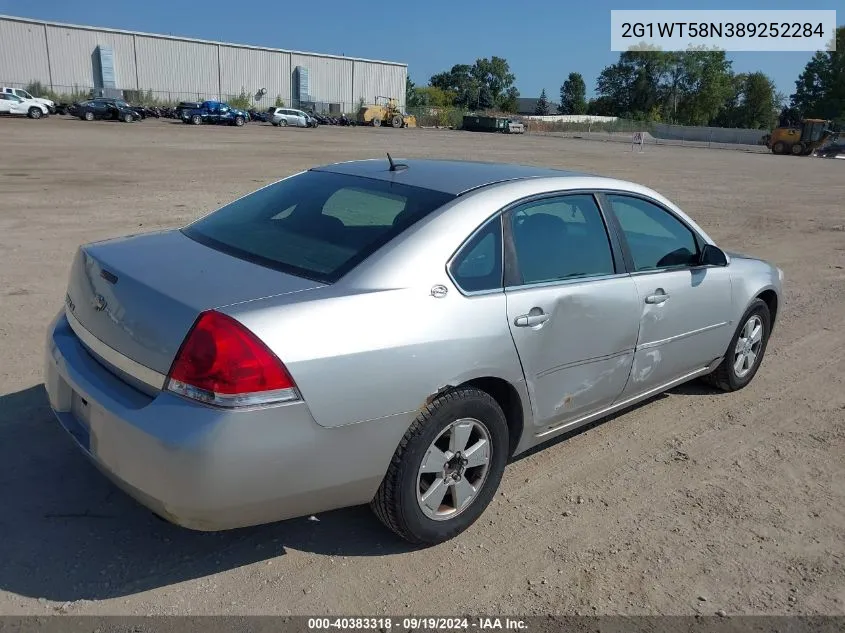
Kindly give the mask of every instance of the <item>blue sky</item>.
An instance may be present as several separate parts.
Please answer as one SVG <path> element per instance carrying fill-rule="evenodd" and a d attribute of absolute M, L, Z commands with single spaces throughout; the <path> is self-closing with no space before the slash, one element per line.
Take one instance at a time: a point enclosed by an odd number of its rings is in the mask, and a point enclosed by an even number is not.
<path fill-rule="evenodd" d="M 432 74 L 449 68 L 456 63 L 472 63 L 476 58 L 497 55 L 508 59 L 522 96 L 538 96 L 542 87 L 555 99 L 569 71 L 582 72 L 591 94 L 601 68 L 617 60 L 619 55 L 610 51 L 609 21 L 611 9 L 701 8 L 708 9 L 838 9 L 837 24 L 845 24 L 845 4 L 840 0 L 823 0 L 809 3 L 781 0 L 747 0 L 741 3 L 710 0 L 695 5 L 681 0 L 667 1 L 594 0 L 524 3 L 502 0 L 482 2 L 358 2 L 354 0 L 179 0 L 89 0 L 82 2 L 63 0 L 0 0 L 0 13 L 24 17 L 308 51 L 408 62 L 412 81 L 425 85 Z M 761 70 L 773 78 L 779 90 L 788 95 L 794 91 L 794 82 L 812 53 L 732 53 L 730 57 L 736 72 Z M 393 5 L 397 8 L 377 12 L 374 7 Z"/>

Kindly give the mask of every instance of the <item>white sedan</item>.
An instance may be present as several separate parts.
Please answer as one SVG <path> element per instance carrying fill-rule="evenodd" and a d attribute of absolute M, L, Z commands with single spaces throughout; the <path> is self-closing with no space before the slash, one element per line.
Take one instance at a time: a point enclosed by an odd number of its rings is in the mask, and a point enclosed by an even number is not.
<path fill-rule="evenodd" d="M 39 119 L 43 116 L 47 116 L 49 112 L 47 106 L 33 100 L 23 99 L 15 95 L 4 93 L 0 93 L 0 115 L 14 115 L 27 116 L 33 119 Z"/>

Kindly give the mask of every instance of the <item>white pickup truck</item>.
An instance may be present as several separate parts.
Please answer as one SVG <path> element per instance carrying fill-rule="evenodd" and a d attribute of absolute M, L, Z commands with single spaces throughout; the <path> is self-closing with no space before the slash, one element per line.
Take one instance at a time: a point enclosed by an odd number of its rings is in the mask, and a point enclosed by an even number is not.
<path fill-rule="evenodd" d="M 52 100 L 44 98 L 35 97 L 25 90 L 20 88 L 2 87 L 0 89 L 0 93 L 13 95 L 25 100 L 34 101 L 45 106 L 50 114 L 55 114 L 56 110 L 55 104 Z"/>
<path fill-rule="evenodd" d="M 48 107 L 38 101 L 25 99 L 15 95 L 6 93 L 0 93 L 0 115 L 14 115 L 27 116 L 32 119 L 39 119 L 49 114 Z"/>

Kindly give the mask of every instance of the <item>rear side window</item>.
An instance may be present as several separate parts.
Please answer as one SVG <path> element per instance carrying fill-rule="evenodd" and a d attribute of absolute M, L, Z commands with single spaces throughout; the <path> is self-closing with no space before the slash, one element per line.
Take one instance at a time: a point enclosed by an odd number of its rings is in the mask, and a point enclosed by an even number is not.
<path fill-rule="evenodd" d="M 606 228 L 600 211 L 592 195 L 586 194 L 569 194 L 530 202 L 513 209 L 510 214 L 511 231 L 513 236 L 516 258 L 523 285 L 559 281 L 573 278 L 610 275 L 615 273 L 613 256 Z"/>
<path fill-rule="evenodd" d="M 328 283 L 334 282 L 407 228 L 456 196 L 450 194 L 378 180 L 318 171 L 309 171 L 263 188 L 236 201 L 182 229 L 188 237 L 234 256 L 296 275 Z"/>
<path fill-rule="evenodd" d="M 501 217 L 497 217 L 480 230 L 460 251 L 451 264 L 450 271 L 455 282 L 463 291 L 471 292 L 499 289 L 503 286 L 502 240 Z"/>

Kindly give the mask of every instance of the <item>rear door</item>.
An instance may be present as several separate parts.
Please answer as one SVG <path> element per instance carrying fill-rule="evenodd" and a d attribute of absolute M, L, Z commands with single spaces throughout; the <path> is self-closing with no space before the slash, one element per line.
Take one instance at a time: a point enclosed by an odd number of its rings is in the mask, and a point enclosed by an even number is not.
<path fill-rule="evenodd" d="M 724 353 L 732 334 L 733 326 L 730 320 L 732 300 L 730 272 L 726 266 L 699 266 L 698 261 L 702 241 L 683 220 L 655 201 L 640 196 L 610 193 L 605 197 L 619 228 L 637 290 L 640 314 L 640 329 L 634 362 L 625 396 L 632 396 L 658 387 L 704 367 Z"/>
<path fill-rule="evenodd" d="M 526 202 L 508 211 L 505 217 L 506 237 L 506 296 L 509 327 L 521 360 L 531 399 L 537 434 L 571 423 L 612 404 L 623 391 L 632 363 L 639 325 L 640 311 L 635 284 L 624 269 L 618 239 L 608 231 L 595 197 L 589 193 L 550 195 Z"/>

